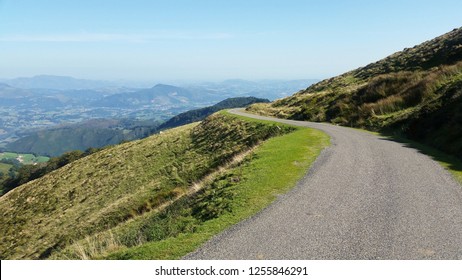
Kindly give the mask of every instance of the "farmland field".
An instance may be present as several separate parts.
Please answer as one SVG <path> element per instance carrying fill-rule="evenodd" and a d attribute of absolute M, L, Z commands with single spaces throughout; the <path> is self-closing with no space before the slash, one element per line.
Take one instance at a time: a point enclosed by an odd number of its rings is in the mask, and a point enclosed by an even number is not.
<path fill-rule="evenodd" d="M 36 156 L 32 154 L 21 154 L 10 152 L 4 152 L 0 153 L 0 160 L 5 159 L 16 159 L 23 164 L 30 164 L 46 162 L 50 159 L 48 157 L 40 156 Z"/>

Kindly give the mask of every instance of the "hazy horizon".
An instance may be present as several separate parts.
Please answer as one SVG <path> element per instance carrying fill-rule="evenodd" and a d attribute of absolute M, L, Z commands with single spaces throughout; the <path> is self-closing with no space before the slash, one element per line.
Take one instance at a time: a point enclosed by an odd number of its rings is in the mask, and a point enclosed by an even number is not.
<path fill-rule="evenodd" d="M 151 87 L 162 84 L 177 86 L 191 86 L 196 85 L 198 86 L 206 84 L 217 84 L 231 82 L 237 82 L 239 81 L 263 84 L 268 83 L 307 81 L 307 87 L 314 82 L 320 81 L 321 79 L 312 78 L 300 79 L 253 79 L 255 80 L 247 79 L 233 78 L 209 80 L 201 79 L 168 79 L 160 80 L 156 79 L 146 80 L 139 80 L 117 79 L 112 80 L 98 79 L 87 79 L 79 77 L 43 74 L 36 75 L 25 77 L 25 76 L 9 78 L 0 77 L 0 83 L 3 83 L 13 87 L 21 87 L 14 84 L 9 84 L 10 81 L 38 79 L 37 81 L 41 79 L 53 78 L 74 79 L 70 82 L 85 81 L 105 84 L 105 86 L 96 86 L 92 88 L 110 87 L 115 86 L 120 87 L 145 88 Z M 25 88 L 34 88 L 32 87 L 22 87 Z"/>
<path fill-rule="evenodd" d="M 391 1 L 383 2 L 359 1 L 210 1 L 149 1 L 141 0 L 115 3 L 107 0 L 73 2 L 52 0 L 36 1 L 26 0 L 22 1 L 0 0 L 0 62 L 0 78 L 5 79 L 43 75 L 69 76 L 80 79 L 115 81 L 120 80 L 138 82 L 163 81 L 220 81 L 228 79 L 261 80 L 271 80 L 324 79 L 360 67 L 403 49 L 433 38 L 461 26 L 459 13 L 462 9 L 462 2 L 446 0 L 440 1 Z"/>

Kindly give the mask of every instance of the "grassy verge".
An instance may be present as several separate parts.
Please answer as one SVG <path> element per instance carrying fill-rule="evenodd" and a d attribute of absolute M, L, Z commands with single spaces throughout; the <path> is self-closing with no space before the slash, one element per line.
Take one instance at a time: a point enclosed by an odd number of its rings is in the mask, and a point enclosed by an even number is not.
<path fill-rule="evenodd" d="M 238 166 L 231 168 L 213 182 L 211 186 L 195 197 L 186 199 L 161 213 L 168 221 L 157 221 L 176 229 L 180 227 L 184 229 L 175 236 L 156 241 L 148 242 L 139 246 L 123 249 L 102 257 L 109 259 L 178 259 L 197 248 L 212 237 L 229 227 L 257 213 L 276 199 L 278 195 L 286 192 L 293 187 L 300 178 L 305 174 L 307 169 L 314 161 L 322 149 L 329 145 L 329 137 L 320 131 L 304 128 L 296 128 L 294 132 L 267 140 L 260 146 Z M 268 124 L 275 123 L 240 117 L 240 119 Z"/>

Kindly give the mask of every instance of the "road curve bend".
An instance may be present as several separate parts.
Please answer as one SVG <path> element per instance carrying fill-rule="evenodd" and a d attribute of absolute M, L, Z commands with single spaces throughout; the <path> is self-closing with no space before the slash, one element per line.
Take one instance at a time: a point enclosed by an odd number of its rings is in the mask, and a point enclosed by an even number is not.
<path fill-rule="evenodd" d="M 258 214 L 234 226 L 213 238 L 196 251 L 186 256 L 185 259 L 462 259 L 462 187 L 437 163 L 427 156 L 400 143 L 357 130 L 328 124 L 276 119 L 249 114 L 238 110 L 229 110 L 234 114 L 322 130 L 331 136 L 331 146 L 322 152 L 310 170 L 294 189 L 282 196 Z"/>

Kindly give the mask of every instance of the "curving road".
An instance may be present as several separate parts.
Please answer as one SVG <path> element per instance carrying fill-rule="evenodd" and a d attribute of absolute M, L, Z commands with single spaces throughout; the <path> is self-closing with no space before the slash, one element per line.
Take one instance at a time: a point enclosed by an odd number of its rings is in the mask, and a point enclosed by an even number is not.
<path fill-rule="evenodd" d="M 292 191 L 282 196 L 274 203 L 255 216 L 240 223 L 213 238 L 198 250 L 186 256 L 185 259 L 462 259 L 462 187 L 437 163 L 427 156 L 400 143 L 395 142 L 361 131 L 327 124 L 275 119 L 248 114 L 237 110 L 230 110 L 235 114 L 261 119 L 276 120 L 282 123 L 315 128 L 331 135 L 331 147 L 323 151 L 309 172 Z"/>

